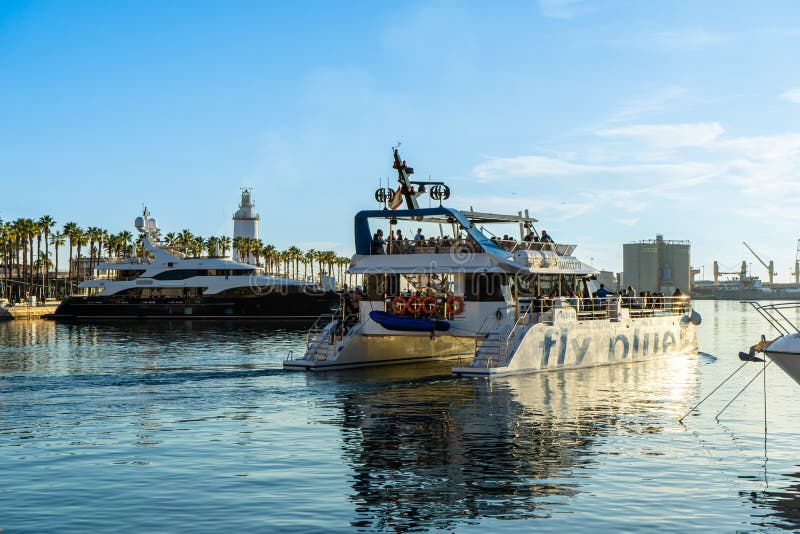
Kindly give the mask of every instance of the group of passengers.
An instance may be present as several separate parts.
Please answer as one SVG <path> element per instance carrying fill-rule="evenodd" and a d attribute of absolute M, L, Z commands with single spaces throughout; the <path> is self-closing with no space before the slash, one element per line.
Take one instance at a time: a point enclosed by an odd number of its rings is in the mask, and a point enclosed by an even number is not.
<path fill-rule="evenodd" d="M 390 254 L 407 254 L 421 251 L 433 253 L 438 253 L 444 250 L 448 250 L 455 244 L 464 240 L 460 237 L 455 240 L 446 235 L 441 236 L 434 238 L 426 238 L 423 233 L 421 228 L 417 228 L 417 232 L 412 239 L 407 239 L 399 228 L 394 232 L 390 232 L 388 239 L 384 240 L 382 230 L 378 229 L 374 235 L 371 242 L 370 251 L 371 255 Z M 470 246 L 473 242 L 468 239 L 463 244 Z M 423 250 L 427 248 L 433 250 Z"/>
<path fill-rule="evenodd" d="M 523 242 L 528 243 L 541 243 L 550 244 L 555 243 L 545 229 L 542 232 L 539 236 L 532 228 L 523 239 Z M 518 244 L 516 240 L 513 236 L 503 235 L 502 238 L 496 236 L 491 238 L 491 241 L 503 248 L 508 250 L 512 250 L 516 248 Z M 548 245 L 536 248 L 549 249 Z"/>
<path fill-rule="evenodd" d="M 554 243 L 551 237 L 544 229 L 539 237 L 532 228 L 524 238 L 524 241 L 529 242 Z"/>
<path fill-rule="evenodd" d="M 609 298 L 617 296 L 621 297 L 621 307 L 639 310 L 658 310 L 680 308 L 682 304 L 679 299 L 684 296 L 678 288 L 669 300 L 664 293 L 644 291 L 636 293 L 635 289 L 631 286 L 618 293 L 608 290 L 602 282 L 597 291 L 592 293 L 590 297 L 584 296 L 582 292 L 571 289 L 564 291 L 559 295 L 555 290 L 547 293 L 541 290 L 531 303 L 533 310 L 543 312 L 548 311 L 553 305 L 553 301 L 562 296 L 565 303 L 582 312 L 599 312 L 608 310 Z"/>

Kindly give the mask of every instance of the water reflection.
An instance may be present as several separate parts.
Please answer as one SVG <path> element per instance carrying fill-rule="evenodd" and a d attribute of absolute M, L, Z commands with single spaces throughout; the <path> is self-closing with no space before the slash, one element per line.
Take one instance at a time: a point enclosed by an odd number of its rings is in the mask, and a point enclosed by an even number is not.
<path fill-rule="evenodd" d="M 766 489 L 762 491 L 740 492 L 740 495 L 750 500 L 757 508 L 767 510 L 763 515 L 757 515 L 761 521 L 754 521 L 755 525 L 763 527 L 775 527 L 787 530 L 800 530 L 800 472 L 784 475 L 784 477 L 799 481 L 779 490 Z"/>
<path fill-rule="evenodd" d="M 421 528 L 448 529 L 486 519 L 519 519 L 546 518 L 581 491 L 586 477 L 591 477 L 605 438 L 613 434 L 660 434 L 665 417 L 672 419 L 697 391 L 697 356 L 617 366 L 496 379 L 454 380 L 443 376 L 427 379 L 413 376 L 413 370 L 404 379 L 397 370 L 391 379 L 360 375 L 352 380 L 362 386 L 355 391 L 347 387 L 337 400 L 342 405 L 342 446 L 345 459 L 352 470 L 352 500 L 355 510 L 354 527 L 367 530 L 382 529 L 409 531 Z"/>

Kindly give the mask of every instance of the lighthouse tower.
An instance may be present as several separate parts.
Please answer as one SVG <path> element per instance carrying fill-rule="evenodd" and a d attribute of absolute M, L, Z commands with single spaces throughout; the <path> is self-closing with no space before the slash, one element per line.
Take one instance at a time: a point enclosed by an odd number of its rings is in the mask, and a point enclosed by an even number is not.
<path fill-rule="evenodd" d="M 254 205 L 251 198 L 251 190 L 248 188 L 242 188 L 241 202 L 239 208 L 235 213 L 233 217 L 234 224 L 233 237 L 237 237 L 258 239 L 258 228 L 260 217 L 257 213 L 254 213 Z M 240 260 L 238 251 L 234 248 L 232 252 L 234 261 Z M 255 262 L 251 253 L 246 260 L 249 264 Z"/>

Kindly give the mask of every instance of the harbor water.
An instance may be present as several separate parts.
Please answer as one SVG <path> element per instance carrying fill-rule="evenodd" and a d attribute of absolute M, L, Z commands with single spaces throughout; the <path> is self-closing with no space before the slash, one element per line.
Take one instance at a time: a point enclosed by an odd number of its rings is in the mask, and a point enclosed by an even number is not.
<path fill-rule="evenodd" d="M 449 375 L 453 362 L 313 374 L 281 370 L 282 359 L 305 350 L 305 329 L 275 329 L 258 322 L 160 322 L 105 324 L 59 324 L 47 321 L 0 322 L 0 529 L 10 532 L 143 530 L 217 532 L 230 529 L 281 532 L 336 531 L 518 531 L 522 528 L 616 530 L 660 529 L 678 531 L 694 528 L 722 531 L 799 529 L 800 525 L 800 387 L 774 367 L 766 369 L 766 400 L 761 377 L 715 421 L 715 416 L 763 364 L 751 363 L 682 424 L 677 419 L 740 365 L 737 354 L 771 331 L 759 316 L 735 301 L 695 303 L 704 320 L 698 331 L 700 354 L 606 367 L 493 379 L 456 379 Z"/>

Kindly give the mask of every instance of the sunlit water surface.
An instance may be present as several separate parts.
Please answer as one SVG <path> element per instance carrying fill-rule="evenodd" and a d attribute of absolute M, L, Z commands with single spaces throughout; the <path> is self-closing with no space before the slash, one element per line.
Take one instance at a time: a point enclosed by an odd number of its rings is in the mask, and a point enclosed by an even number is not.
<path fill-rule="evenodd" d="M 283 372 L 279 365 L 289 352 L 303 353 L 305 330 L 277 330 L 258 323 L 180 322 L 91 326 L 19 321 L 0 324 L 0 528 L 10 532 L 56 530 L 220 531 L 234 529 L 273 531 L 372 531 L 570 529 L 616 530 L 705 528 L 718 531 L 800 529 L 800 388 L 773 366 L 766 370 L 768 439 L 764 440 L 764 396 L 761 377 L 716 422 L 714 416 L 760 368 L 752 363 L 681 425 L 676 419 L 740 365 L 735 355 L 769 331 L 760 318 L 736 302 L 697 302 L 705 321 L 699 329 L 701 354 L 599 368 L 497 379 L 453 379 L 446 364 L 315 374 Z"/>

